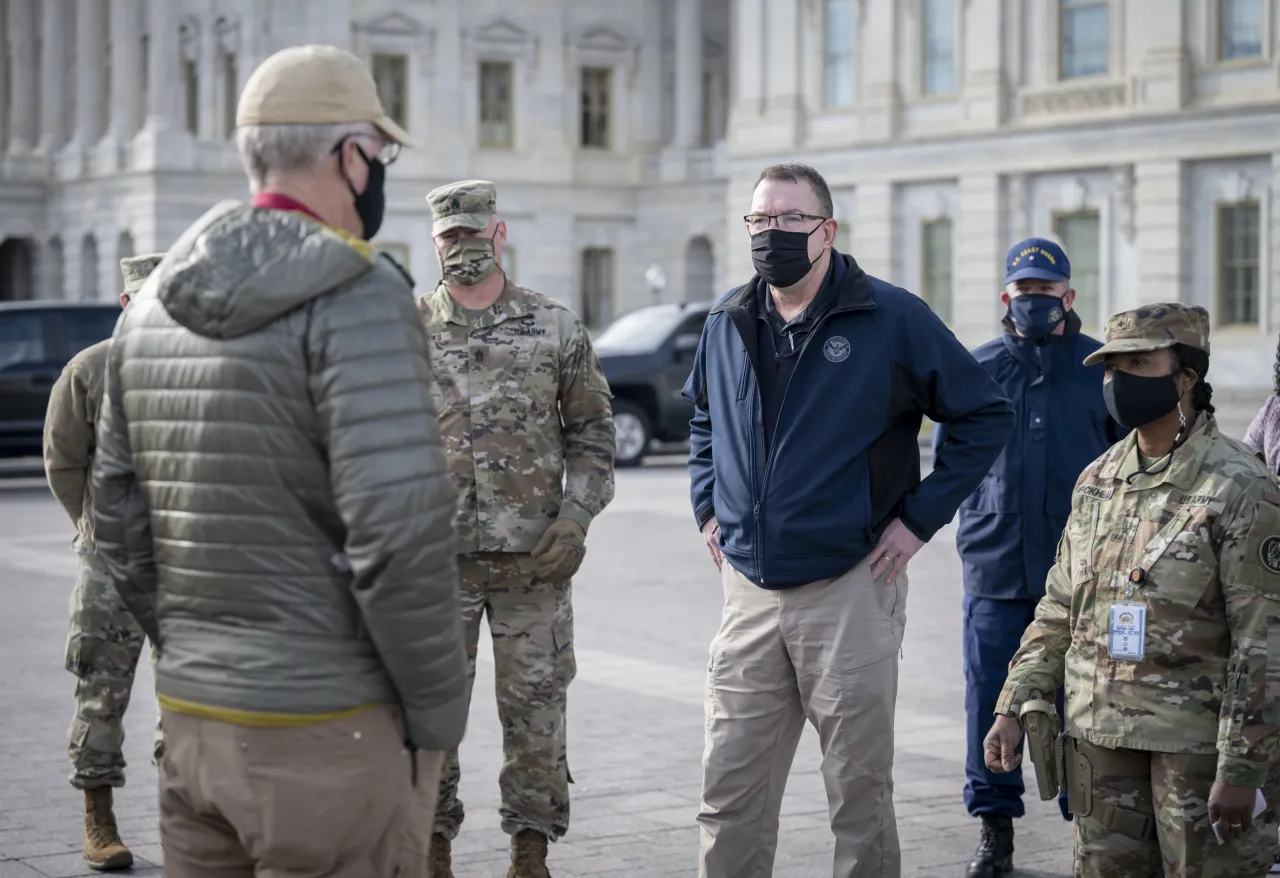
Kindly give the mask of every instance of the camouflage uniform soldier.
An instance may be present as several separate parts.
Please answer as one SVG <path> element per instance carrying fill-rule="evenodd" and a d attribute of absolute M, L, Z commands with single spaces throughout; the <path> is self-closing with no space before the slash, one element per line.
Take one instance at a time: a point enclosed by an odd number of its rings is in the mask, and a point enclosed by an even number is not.
<path fill-rule="evenodd" d="M 500 267 L 506 228 L 495 212 L 496 188 L 486 181 L 466 181 L 438 188 L 428 195 L 433 215 L 433 235 L 443 272 L 442 285 L 419 301 L 429 332 L 442 434 L 459 500 L 457 519 L 461 596 L 470 674 L 473 681 L 481 617 L 487 613 L 494 647 L 497 699 L 504 736 L 504 761 L 500 776 L 502 829 L 513 836 L 511 878 L 545 878 L 547 842 L 567 832 L 570 811 L 565 727 L 566 689 L 575 675 L 570 580 L 584 557 L 584 538 L 591 521 L 612 500 L 615 441 L 609 389 L 585 329 L 569 308 L 511 282 Z M 432 844 L 432 876 L 451 876 L 450 843 L 460 829 L 465 810 L 457 797 L 459 770 L 456 751 L 446 758 Z"/>
<path fill-rule="evenodd" d="M 112 788 L 124 786 L 123 721 L 145 637 L 138 624 L 121 601 L 96 551 L 89 476 L 95 445 L 95 426 L 103 395 L 103 379 L 110 338 L 81 351 L 68 363 L 52 390 L 45 423 L 44 456 L 47 479 L 54 494 L 75 523 L 79 572 L 70 603 L 70 622 L 65 661 L 67 670 L 77 676 L 75 715 L 69 731 L 68 752 L 73 767 L 71 783 L 86 794 L 84 857 L 89 867 L 103 871 L 131 867 L 133 854 L 121 843 L 113 813 Z M 121 260 L 124 285 L 121 301 L 124 306 L 162 258 L 163 253 Z M 157 722 L 152 751 L 157 762 L 162 750 L 162 734 Z"/>
<path fill-rule="evenodd" d="M 1087 468 L 1076 483 L 1071 513 L 1041 602 L 1011 666 L 986 743 L 986 764 L 996 772 L 1016 765 L 1022 711 L 1052 708 L 1039 697 L 1066 681 L 1063 777 L 1075 823 L 1076 875 L 1103 878 L 1256 876 L 1267 873 L 1276 834 L 1255 817 L 1255 800 L 1280 742 L 1276 684 L 1280 662 L 1280 491 L 1257 453 L 1219 433 L 1205 376 L 1209 363 L 1209 317 L 1203 307 L 1157 303 L 1109 319 L 1105 344 L 1084 362 L 1106 361 L 1104 395 L 1113 418 L 1134 431 Z"/>

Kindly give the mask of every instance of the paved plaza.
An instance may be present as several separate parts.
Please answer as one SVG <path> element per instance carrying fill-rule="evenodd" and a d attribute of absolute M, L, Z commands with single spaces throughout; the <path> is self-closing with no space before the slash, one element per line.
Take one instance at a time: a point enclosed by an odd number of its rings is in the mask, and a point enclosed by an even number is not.
<path fill-rule="evenodd" d="M 718 577 L 691 521 L 683 461 L 673 457 L 618 475 L 616 500 L 592 528 L 585 565 L 574 586 L 579 676 L 570 691 L 569 759 L 574 780 L 572 825 L 567 838 L 552 847 L 549 863 L 556 878 L 584 876 L 695 876 L 703 719 L 701 702 L 708 644 L 717 626 L 720 604 Z M 81 859 L 82 797 L 67 783 L 66 733 L 71 717 L 74 680 L 62 667 L 67 610 L 75 569 L 70 525 L 39 477 L 0 479 L 0 661 L 7 670 L 0 678 L 0 878 L 90 876 Z M 960 798 L 963 781 L 963 684 L 960 653 L 960 581 L 951 528 L 947 528 L 913 562 L 897 721 L 896 800 L 906 875 L 960 876 L 976 842 L 978 823 L 967 816 Z M 488 640 L 484 641 L 469 730 L 462 751 L 462 796 L 469 815 L 453 850 L 459 878 L 498 878 L 506 873 L 507 838 L 498 827 L 496 783 L 501 751 Z M 818 878 L 830 875 L 832 849 L 815 735 L 805 731 L 787 789 L 775 877 Z M 143 660 L 128 721 L 129 785 L 116 797 L 122 835 L 140 860 L 133 874 L 161 875 L 153 772 L 146 749 L 155 709 L 151 676 Z M 1070 829 L 1053 804 L 1031 794 L 1028 818 L 1019 822 L 1016 859 L 1024 876 L 1070 876 Z"/>

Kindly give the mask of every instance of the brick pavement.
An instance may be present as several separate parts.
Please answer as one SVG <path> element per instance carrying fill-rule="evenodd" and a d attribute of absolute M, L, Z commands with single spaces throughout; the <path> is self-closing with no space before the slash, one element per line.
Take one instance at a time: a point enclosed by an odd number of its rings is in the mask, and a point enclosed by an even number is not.
<path fill-rule="evenodd" d="M 554 876 L 695 876 L 702 725 L 701 697 L 707 645 L 717 625 L 720 601 L 717 579 L 687 512 L 687 478 L 678 462 L 619 474 L 617 500 L 593 528 L 575 597 L 579 676 L 570 691 L 570 762 L 575 779 L 571 833 L 551 850 Z M 73 680 L 62 668 L 67 602 L 74 572 L 69 526 L 39 479 L 0 481 L 0 661 L 8 670 L 0 684 L 0 878 L 56 878 L 89 875 L 80 858 L 81 805 L 66 779 L 65 733 L 70 719 Z M 959 801 L 963 777 L 963 708 L 959 626 L 960 588 L 951 530 L 945 530 L 913 563 L 898 719 L 895 795 L 907 876 L 958 876 L 972 851 L 978 829 Z M 463 747 L 462 797 L 469 814 L 454 850 L 458 876 L 505 875 L 506 838 L 498 829 L 496 777 L 500 761 L 500 740 L 486 639 L 467 739 Z M 775 875 L 779 878 L 830 876 L 831 843 L 815 736 L 805 731 L 788 786 Z M 144 659 L 128 724 L 129 785 L 117 797 L 122 833 L 141 861 L 133 874 L 160 875 L 153 772 L 146 751 L 154 708 L 149 670 Z M 1032 796 L 1018 835 L 1019 876 L 1067 876 L 1070 871 L 1070 830 L 1050 804 Z"/>

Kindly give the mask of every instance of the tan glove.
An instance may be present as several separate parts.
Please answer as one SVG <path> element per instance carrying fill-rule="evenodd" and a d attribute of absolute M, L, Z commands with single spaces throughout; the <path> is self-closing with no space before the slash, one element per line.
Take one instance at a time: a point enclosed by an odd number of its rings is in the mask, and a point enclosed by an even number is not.
<path fill-rule="evenodd" d="M 579 524 L 569 519 L 558 519 L 546 531 L 530 555 L 538 565 L 537 572 L 541 578 L 554 582 L 568 581 L 577 571 L 585 555 L 585 533 Z"/>

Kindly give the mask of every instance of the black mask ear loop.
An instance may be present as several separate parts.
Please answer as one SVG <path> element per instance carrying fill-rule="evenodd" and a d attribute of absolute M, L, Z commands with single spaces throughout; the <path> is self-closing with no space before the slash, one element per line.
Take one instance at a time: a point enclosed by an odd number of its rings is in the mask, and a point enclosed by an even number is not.
<path fill-rule="evenodd" d="M 1180 424 L 1179 430 L 1163 463 L 1159 468 L 1152 470 L 1145 470 L 1140 463 L 1137 471 L 1126 478 L 1126 485 L 1132 485 L 1133 479 L 1140 475 L 1159 475 L 1166 471 L 1171 465 L 1175 451 L 1183 443 L 1184 435 L 1188 432 L 1189 422 L 1182 408 L 1181 393 L 1177 406 Z"/>

